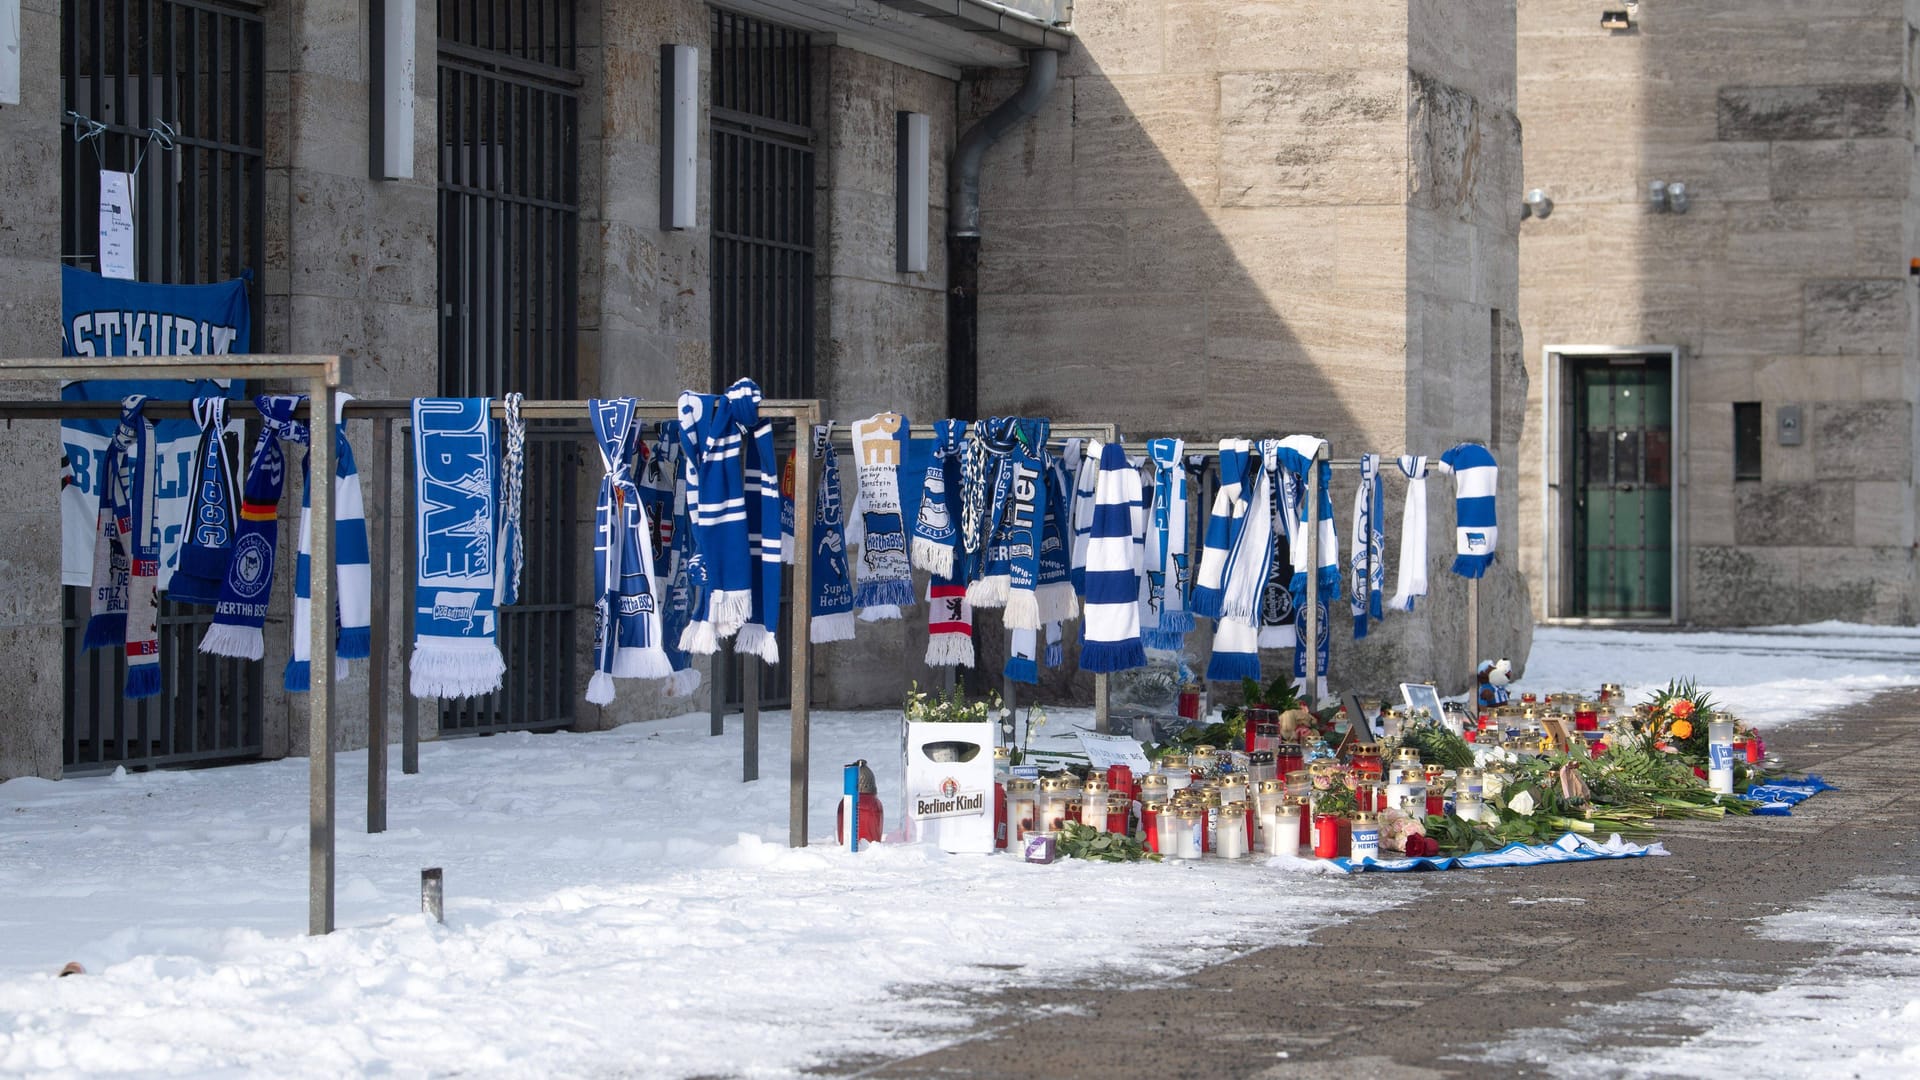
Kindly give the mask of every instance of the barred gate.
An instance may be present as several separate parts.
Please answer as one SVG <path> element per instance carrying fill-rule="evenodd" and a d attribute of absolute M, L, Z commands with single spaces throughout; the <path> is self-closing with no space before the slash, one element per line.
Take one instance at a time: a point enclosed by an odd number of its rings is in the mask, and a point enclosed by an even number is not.
<path fill-rule="evenodd" d="M 442 0 L 438 7 L 440 392 L 450 396 L 499 396 L 516 390 L 531 398 L 570 399 L 578 397 L 578 139 L 575 5 L 572 0 L 530 0 L 509 6 L 488 0 Z M 442 702 L 438 728 L 446 735 L 563 727 L 573 722 L 577 655 L 578 467 L 584 439 L 582 423 L 528 422 L 525 489 L 526 569 L 518 602 L 500 612 L 499 641 L 508 667 L 503 690 L 482 698 Z"/>
<path fill-rule="evenodd" d="M 136 271 L 141 282 L 193 284 L 226 280 L 263 269 L 264 152 L 262 15 L 257 7 L 213 0 L 65 0 L 62 6 L 63 172 L 60 251 L 66 263 L 96 270 L 100 169 L 136 170 Z M 163 690 L 158 697 L 136 701 L 124 699 L 125 657 L 116 650 L 81 651 L 89 591 L 63 588 L 65 773 L 75 775 L 127 766 L 146 767 L 257 757 L 262 751 L 263 665 L 202 655 L 195 647 L 211 617 L 210 609 L 163 602 L 159 622 Z M 173 129 L 173 149 L 161 149 L 148 136 L 164 123 Z M 82 127 L 75 115 L 102 126 L 97 137 L 78 142 Z M 261 317 L 258 288 L 249 291 L 256 334 Z"/>

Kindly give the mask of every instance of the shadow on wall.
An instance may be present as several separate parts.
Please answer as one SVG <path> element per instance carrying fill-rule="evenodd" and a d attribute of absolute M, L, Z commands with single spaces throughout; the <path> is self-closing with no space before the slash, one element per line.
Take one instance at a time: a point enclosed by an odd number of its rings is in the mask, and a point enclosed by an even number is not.
<path fill-rule="evenodd" d="M 1404 59 L 1376 70 L 1348 67 L 1305 71 L 1168 73 L 1105 45 L 1090 26 L 1038 116 L 989 151 L 983 183 L 980 356 L 981 412 L 1114 422 L 1131 438 L 1178 435 L 1206 447 L 1222 436 L 1265 437 L 1307 432 L 1329 438 L 1336 458 L 1405 453 L 1408 430 L 1420 432 L 1414 452 L 1436 455 L 1460 439 L 1488 437 L 1487 305 L 1478 306 L 1477 387 L 1438 403 L 1452 372 L 1427 373 L 1424 356 L 1454 347 L 1419 304 L 1416 287 L 1434 250 L 1410 251 L 1409 81 Z M 1408 678 L 1437 680 L 1449 693 L 1465 689 L 1474 659 L 1465 640 L 1465 583 L 1446 571 L 1452 557 L 1452 484 L 1438 477 L 1429 482 L 1432 595 L 1415 615 L 1393 615 L 1356 645 L 1345 592 L 1330 610 L 1332 687 L 1378 692 Z M 1532 637 L 1528 604 L 1510 541 L 1482 591 L 1483 652 L 1523 658 Z M 962 85 L 961 130 L 1016 90 L 1018 71 Z M 1518 183 L 1517 128 L 1510 161 L 1478 178 L 1473 151 L 1456 163 L 1463 198 Z M 1005 650 L 996 617 L 984 614 L 976 623 L 982 681 L 995 686 Z M 1072 655 L 1062 669 L 1043 676 L 1040 698 L 1090 700 L 1092 677 L 1076 675 Z M 1393 591 L 1404 486 L 1389 462 L 1386 593 Z M 1334 474 L 1333 495 L 1343 550 L 1348 542 L 1357 471 Z M 1291 656 L 1271 651 L 1261 657 L 1267 678 L 1290 670 Z M 1210 633 L 1190 638 L 1191 665 L 1204 672 Z M 1503 408 L 1505 446 L 1517 446 L 1520 410 Z M 1513 505 L 1511 477 L 1502 485 L 1504 511 Z M 1514 260 L 1511 230 L 1502 257 Z M 1517 330 L 1509 352 L 1519 368 Z"/>

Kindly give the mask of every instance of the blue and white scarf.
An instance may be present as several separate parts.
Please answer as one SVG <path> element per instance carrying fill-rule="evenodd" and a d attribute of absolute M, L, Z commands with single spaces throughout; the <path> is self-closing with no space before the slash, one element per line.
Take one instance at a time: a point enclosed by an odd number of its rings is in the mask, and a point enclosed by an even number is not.
<path fill-rule="evenodd" d="M 1325 696 L 1330 659 L 1329 598 L 1319 597 L 1315 606 L 1317 622 L 1315 639 L 1317 687 L 1310 692 L 1316 697 Z M 1299 688 L 1305 693 L 1306 619 L 1306 612 L 1304 603 L 1299 607 L 1298 624 L 1294 648 L 1294 674 Z"/>
<path fill-rule="evenodd" d="M 1270 541 L 1258 622 L 1259 644 L 1262 649 L 1291 649 L 1296 645 L 1298 636 L 1298 609 L 1293 592 L 1293 554 L 1289 522 L 1297 517 L 1297 510 L 1305 495 L 1302 476 L 1279 468 L 1279 441 L 1263 440 L 1260 444 L 1260 457 L 1271 480 L 1267 486 L 1270 495 L 1267 516 L 1270 523 Z"/>
<path fill-rule="evenodd" d="M 664 421 L 657 426 L 655 440 L 651 443 L 640 473 L 638 488 L 648 519 L 654 527 L 649 538 L 656 568 L 669 568 L 675 531 L 675 499 L 678 475 L 676 464 L 677 442 L 675 421 Z"/>
<path fill-rule="evenodd" d="M 1350 609 L 1353 616 L 1354 638 L 1365 638 L 1369 631 L 1369 619 L 1383 619 L 1382 591 L 1384 582 L 1384 534 L 1383 485 L 1379 470 L 1380 455 L 1370 453 L 1360 456 L 1360 476 L 1354 504 L 1351 561 L 1352 585 Z"/>
<path fill-rule="evenodd" d="M 977 553 L 968 585 L 967 601 L 975 608 L 1004 608 L 1012 587 L 1011 546 L 1006 535 L 1008 508 L 1012 502 L 1013 471 L 1008 462 L 1017 452 L 1016 419 L 995 417 L 974 422 L 964 458 L 963 517 L 968 534 L 976 540 L 969 550 Z"/>
<path fill-rule="evenodd" d="M 1285 530 L 1278 526 L 1276 485 L 1285 478 L 1267 464 L 1273 441 L 1268 439 L 1259 452 L 1246 440 L 1224 440 L 1220 446 L 1221 484 L 1209 522 L 1201 566 L 1194 590 L 1194 607 L 1206 604 L 1216 621 L 1206 678 L 1226 682 L 1261 678 L 1259 650 L 1263 644 L 1274 646 L 1268 622 L 1276 617 L 1275 544 L 1284 542 Z M 1281 599 L 1287 598 L 1284 579 L 1278 591 Z"/>
<path fill-rule="evenodd" d="M 932 453 L 924 478 L 920 505 L 914 521 L 911 553 L 913 565 L 941 578 L 954 578 L 960 552 L 960 464 L 968 426 L 965 421 L 948 419 L 935 422 Z"/>
<path fill-rule="evenodd" d="M 1423 456 L 1402 456 L 1397 459 L 1398 467 L 1407 480 L 1395 591 L 1390 606 L 1397 610 L 1410 612 L 1414 610 L 1416 600 L 1427 595 L 1428 588 L 1427 565 L 1427 540 L 1428 518 L 1426 480 L 1428 469 L 1427 458 Z"/>
<path fill-rule="evenodd" d="M 853 424 L 852 435 L 858 490 L 846 530 L 847 541 L 861 546 L 861 556 L 855 568 L 856 602 L 862 622 L 900 618 L 902 607 L 913 604 L 912 570 L 897 473 L 904 457 L 903 444 L 909 433 L 908 419 L 896 413 L 882 413 Z"/>
<path fill-rule="evenodd" d="M 661 445 L 657 451 L 668 463 L 669 472 L 676 477 L 668 514 L 671 523 L 667 536 L 667 563 L 662 644 L 674 671 L 667 683 L 668 693 L 674 696 L 689 696 L 701 685 L 701 673 L 691 665 L 691 654 L 680 645 L 681 638 L 692 619 L 699 597 L 686 568 L 692 557 L 692 532 L 688 513 L 684 475 L 679 468 L 678 421 L 663 421 L 660 426 Z"/>
<path fill-rule="evenodd" d="M 524 394 L 515 392 L 504 395 L 504 449 L 501 469 L 499 498 L 501 517 L 497 533 L 498 549 L 495 562 L 499 578 L 496 589 L 497 604 L 502 607 L 512 605 L 517 601 L 524 564 L 524 541 L 522 527 L 525 449 L 525 425 L 520 413 Z"/>
<path fill-rule="evenodd" d="M 1008 585 L 1002 622 L 1009 628 L 1039 630 L 1044 624 L 1039 599 L 1040 558 L 1047 507 L 1047 475 L 1049 467 L 1046 446 L 1051 422 L 1044 418 L 1020 418 L 1012 422 L 1013 444 L 1001 467 L 1009 473 L 1007 502 L 1000 536 L 1006 547 Z"/>
<path fill-rule="evenodd" d="M 751 616 L 755 561 L 748 535 L 742 437 L 734 418 L 735 400 L 757 398 L 758 390 L 751 380 L 741 379 L 722 396 L 684 392 L 679 399 L 679 425 L 693 552 L 687 566 L 690 583 L 699 590 L 693 618 L 683 633 L 679 646 L 693 654 L 708 655 L 719 650 L 719 640 L 733 636 Z"/>
<path fill-rule="evenodd" d="M 506 669 L 497 642 L 495 539 L 498 454 L 489 398 L 416 398 L 411 405 L 415 448 L 417 565 L 410 692 L 416 697 L 465 698 L 499 690 Z"/>
<path fill-rule="evenodd" d="M 277 558 L 278 508 L 287 468 L 280 440 L 305 441 L 304 425 L 292 417 L 301 398 L 297 395 L 260 395 L 254 401 L 262 416 L 262 424 L 243 487 L 239 528 L 214 620 L 200 641 L 200 652 L 259 661 L 264 655 L 263 625 L 268 611 Z"/>
<path fill-rule="evenodd" d="M 1092 512 L 1102 444 L 1095 440 L 1088 441 L 1084 447 L 1081 439 L 1069 439 L 1062 456 L 1067 475 L 1073 478 L 1072 495 L 1068 505 L 1071 534 L 1070 566 L 1070 581 L 1077 595 L 1084 599 L 1087 548 L 1091 537 Z"/>
<path fill-rule="evenodd" d="M 1485 447 L 1474 443 L 1462 443 L 1447 451 L 1439 460 L 1453 471 L 1456 494 L 1456 556 L 1451 571 L 1460 576 L 1473 579 L 1483 577 L 1494 560 L 1497 541 L 1496 499 L 1497 489 L 1497 467 L 1495 459 Z"/>
<path fill-rule="evenodd" d="M 92 590 L 93 606 L 83 643 L 84 648 L 122 646 L 127 667 L 124 696 L 135 699 L 157 696 L 161 688 L 157 634 L 160 544 L 159 525 L 154 511 L 157 494 L 156 444 L 152 425 L 144 416 L 145 395 L 134 394 L 124 398 L 120 424 L 107 452 L 98 523 Z"/>
<path fill-rule="evenodd" d="M 1238 535 L 1244 527 L 1250 507 L 1247 486 L 1259 467 L 1259 461 L 1250 455 L 1251 443 L 1244 439 L 1222 439 L 1218 448 L 1219 484 L 1203 538 L 1202 554 L 1187 606 L 1196 615 L 1218 619 L 1222 614 L 1226 573 Z"/>
<path fill-rule="evenodd" d="M 333 500 L 335 527 L 334 554 L 336 590 L 335 680 L 346 677 L 349 660 L 370 657 L 371 583 L 370 552 L 362 492 L 354 456 L 340 417 L 351 395 L 337 395 L 335 419 L 335 474 Z M 290 692 L 307 692 L 311 681 L 311 560 L 312 528 L 310 509 L 310 453 L 303 461 L 303 485 L 292 619 L 292 654 L 283 675 L 283 686 Z"/>
<path fill-rule="evenodd" d="M 758 416 L 761 393 L 750 381 L 742 380 L 732 398 L 732 415 L 742 439 L 748 543 L 754 564 L 749 620 L 741 627 L 734 650 L 756 656 L 768 664 L 779 663 L 777 631 L 782 583 L 785 524 L 785 501 L 781 488 L 783 465 L 775 450 L 773 423 Z"/>
<path fill-rule="evenodd" d="M 844 502 L 837 456 L 831 440 L 831 424 L 815 426 L 812 451 L 819 471 L 812 558 L 812 585 L 810 639 L 814 644 L 850 640 L 855 636 L 855 596 L 850 577 L 843 517 Z"/>
<path fill-rule="evenodd" d="M 239 500 L 238 482 L 224 436 L 227 399 L 222 397 L 195 398 L 192 409 L 202 431 L 189 476 L 193 484 L 177 566 L 166 593 L 174 601 L 211 605 L 216 604 L 231 556 L 238 524 Z"/>
<path fill-rule="evenodd" d="M 1315 459 L 1326 447 L 1325 440 L 1307 436 L 1291 436 L 1278 441 L 1275 457 L 1279 468 L 1297 478 L 1298 483 L 1286 489 L 1293 497 L 1282 505 L 1288 525 L 1293 575 L 1292 591 L 1297 605 L 1304 605 L 1306 598 L 1306 576 L 1309 571 L 1305 507 L 1308 469 L 1317 472 L 1318 488 L 1317 504 L 1313 509 L 1317 566 L 1312 568 L 1318 579 L 1318 596 L 1322 602 L 1339 599 L 1341 585 L 1340 556 L 1331 493 L 1331 470 L 1329 461 Z"/>
<path fill-rule="evenodd" d="M 588 702 L 604 706 L 615 700 L 614 678 L 665 678 L 674 672 L 662 645 L 662 630 L 653 575 L 651 532 L 637 485 L 632 480 L 631 463 L 640 432 L 634 416 L 637 401 L 630 398 L 589 400 L 588 411 L 604 470 L 596 508 L 594 583 L 595 593 L 594 653 L 595 667 L 585 695 Z"/>
<path fill-rule="evenodd" d="M 1139 629 L 1139 576 L 1144 560 L 1145 513 L 1139 471 L 1129 463 L 1123 446 L 1114 442 L 1102 448 L 1096 485 L 1086 569 L 1086 607 L 1082 627 L 1081 670 L 1098 673 L 1120 671 L 1145 666 L 1146 660 Z"/>
<path fill-rule="evenodd" d="M 1149 584 L 1149 608 L 1142 621 L 1143 644 L 1150 649 L 1176 650 L 1182 647 L 1186 636 L 1194 627 L 1194 615 L 1186 609 L 1185 592 L 1188 582 L 1188 482 L 1184 460 L 1184 441 L 1176 438 L 1161 438 L 1148 441 L 1147 452 L 1153 471 L 1153 501 L 1146 534 L 1146 567 Z"/>
<path fill-rule="evenodd" d="M 1079 612 L 1078 597 L 1071 581 L 1070 553 L 1071 541 L 1070 511 L 1072 475 L 1061 458 L 1049 457 L 1046 470 L 1046 500 L 1040 543 L 1037 597 L 1042 620 L 1050 627 L 1076 617 Z"/>

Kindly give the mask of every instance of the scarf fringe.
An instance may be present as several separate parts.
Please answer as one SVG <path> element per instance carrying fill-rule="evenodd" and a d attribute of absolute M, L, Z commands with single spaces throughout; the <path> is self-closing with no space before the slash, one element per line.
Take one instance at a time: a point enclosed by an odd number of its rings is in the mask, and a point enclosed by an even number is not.
<path fill-rule="evenodd" d="M 93 615 L 89 618 L 83 641 L 83 650 L 120 646 L 125 644 L 127 614 L 124 610 Z"/>
<path fill-rule="evenodd" d="M 1113 642 L 1089 641 L 1083 644 L 1080 653 L 1079 666 L 1081 670 L 1096 673 L 1108 673 L 1141 667 L 1146 664 L 1144 649 L 1138 637 Z"/>
<path fill-rule="evenodd" d="M 153 664 L 129 665 L 124 692 L 124 696 L 130 699 L 139 699 L 157 696 L 161 691 L 161 677 L 158 665 Z"/>
<path fill-rule="evenodd" d="M 711 655 L 719 650 L 719 636 L 713 623 L 706 620 L 696 620 L 689 623 L 683 631 L 678 644 L 680 650 L 687 653 L 701 655 Z"/>
<path fill-rule="evenodd" d="M 1210 657 L 1206 675 L 1209 681 L 1235 682 L 1244 679 L 1260 680 L 1261 670 L 1258 653 L 1227 652 L 1216 649 Z"/>
<path fill-rule="evenodd" d="M 883 604 L 861 608 L 857 616 L 858 620 L 864 622 L 875 622 L 900 619 L 903 611 L 899 605 L 891 604 Z"/>
<path fill-rule="evenodd" d="M 855 638 L 856 619 L 853 612 L 849 611 L 816 616 L 811 621 L 809 635 L 811 643 L 820 644 L 851 640 Z"/>
<path fill-rule="evenodd" d="M 752 591 L 748 590 L 717 591 L 709 594 L 709 621 L 714 626 L 717 637 L 731 637 L 750 621 L 752 613 Z"/>
<path fill-rule="evenodd" d="M 309 660 L 294 660 L 290 659 L 283 675 L 283 684 L 286 691 L 296 693 L 310 692 L 311 676 L 311 664 Z M 346 678 L 351 673 L 345 658 L 335 655 L 335 682 Z"/>
<path fill-rule="evenodd" d="M 612 676 L 605 672 L 596 671 L 590 678 L 585 695 L 586 701 L 597 706 L 605 706 L 615 701 L 615 689 Z"/>
<path fill-rule="evenodd" d="M 1494 560 L 1492 555 L 1468 555 L 1462 554 L 1456 556 L 1451 568 L 1453 573 L 1459 576 L 1471 579 L 1478 579 L 1484 577 Z M 1411 610 L 1410 603 L 1407 610 Z"/>
<path fill-rule="evenodd" d="M 264 641 L 261 629 L 216 622 L 209 626 L 199 645 L 199 651 L 210 654 L 250 660 L 261 660 L 264 654 Z"/>
<path fill-rule="evenodd" d="M 188 572 L 183 568 L 176 568 L 166 591 L 167 598 L 176 602 L 212 605 L 218 602 L 220 582 L 211 578 Z"/>
<path fill-rule="evenodd" d="M 927 571 L 938 577 L 952 578 L 955 552 L 953 547 L 925 537 L 916 536 L 912 542 L 912 566 Z"/>
<path fill-rule="evenodd" d="M 336 645 L 336 657 L 349 660 L 371 658 L 370 627 L 362 626 L 350 626 L 339 629 Z"/>
<path fill-rule="evenodd" d="M 855 605 L 861 608 L 874 608 L 910 606 L 916 601 L 911 580 L 891 579 L 870 579 L 857 585 Z M 899 612 L 895 611 L 892 615 L 879 616 L 883 618 L 899 618 Z"/>
<path fill-rule="evenodd" d="M 1036 589 L 1041 619 L 1045 623 L 1065 622 L 1074 619 L 1079 613 L 1078 597 L 1070 581 L 1057 581 L 1041 585 Z"/>
<path fill-rule="evenodd" d="M 1164 651 L 1179 651 L 1185 647 L 1186 631 L 1168 629 L 1166 625 L 1168 613 L 1162 613 L 1162 626 L 1142 632 L 1142 643 L 1144 648 Z"/>
<path fill-rule="evenodd" d="M 770 665 L 779 664 L 779 652 L 777 636 L 762 624 L 749 624 L 741 629 L 735 643 L 735 652 L 754 655 Z"/>
<path fill-rule="evenodd" d="M 612 676 L 618 678 L 662 679 L 672 675 L 673 669 L 663 649 L 656 646 L 644 648 L 618 647 L 614 655 Z"/>
<path fill-rule="evenodd" d="M 1195 585 L 1188 598 L 1187 611 L 1193 616 L 1199 616 L 1217 619 L 1223 617 L 1224 589 Z"/>
<path fill-rule="evenodd" d="M 975 666 L 976 658 L 974 644 L 970 635 L 955 633 L 931 634 L 924 661 L 931 666 L 964 666 L 970 668 Z"/>
<path fill-rule="evenodd" d="M 691 695 L 700 687 L 702 680 L 701 674 L 697 669 L 689 667 L 672 673 L 665 683 L 666 692 L 672 697 L 685 697 Z"/>
<path fill-rule="evenodd" d="M 994 608 L 1003 607 L 1008 603 L 1011 590 L 1011 576 L 1004 574 L 984 576 L 968 584 L 966 597 L 967 603 L 976 608 Z"/>
<path fill-rule="evenodd" d="M 414 697 L 465 698 L 490 693 L 500 688 L 506 669 L 502 655 L 491 641 L 474 641 L 451 647 L 439 644 L 416 644 L 411 660 L 410 692 Z"/>
<path fill-rule="evenodd" d="M 1003 670 L 1003 677 L 1015 681 L 1028 684 L 1038 684 L 1038 665 L 1033 658 L 1013 656 L 1007 660 Z M 1086 654 L 1083 649 L 1083 668 L 1085 667 L 1084 658 Z"/>
<path fill-rule="evenodd" d="M 1003 625 L 1009 628 L 1020 629 L 1040 629 L 1044 624 L 1038 598 L 1035 592 L 1029 589 L 1015 589 L 1010 591 L 1005 603 L 1003 615 Z"/>

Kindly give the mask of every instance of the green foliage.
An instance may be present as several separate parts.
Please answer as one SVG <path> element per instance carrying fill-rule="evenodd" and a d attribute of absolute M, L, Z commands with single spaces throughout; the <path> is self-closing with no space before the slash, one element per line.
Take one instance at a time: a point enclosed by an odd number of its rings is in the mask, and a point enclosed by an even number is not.
<path fill-rule="evenodd" d="M 997 692 L 990 694 L 986 701 L 967 701 L 958 682 L 945 694 L 922 691 L 914 681 L 902 705 L 907 720 L 915 722 L 941 722 L 962 723 L 981 722 L 1004 717 L 1007 713 Z"/>
<path fill-rule="evenodd" d="M 1064 824 L 1057 839 L 1057 851 L 1070 857 L 1098 861 L 1115 862 L 1160 861 L 1161 856 L 1146 850 L 1141 842 L 1129 836 L 1107 832 L 1079 823 L 1068 822 Z"/>
<path fill-rule="evenodd" d="M 1408 725 L 1403 728 L 1399 736 L 1400 745 L 1418 748 L 1423 764 L 1438 764 L 1445 768 L 1455 770 L 1472 767 L 1476 761 L 1473 748 L 1462 736 L 1455 734 L 1435 721 Z"/>

